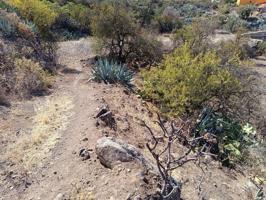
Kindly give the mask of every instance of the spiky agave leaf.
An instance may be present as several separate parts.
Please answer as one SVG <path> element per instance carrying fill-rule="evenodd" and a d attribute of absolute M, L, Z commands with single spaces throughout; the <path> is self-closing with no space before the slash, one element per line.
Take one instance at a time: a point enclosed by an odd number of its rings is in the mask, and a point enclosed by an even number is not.
<path fill-rule="evenodd" d="M 104 83 L 108 84 L 119 83 L 128 87 L 130 86 L 130 81 L 132 80 L 133 76 L 133 72 L 129 70 L 128 70 L 127 66 L 123 64 L 119 64 L 113 61 L 110 61 L 106 59 L 100 59 L 92 70 L 94 80 L 99 81 L 104 81 Z"/>

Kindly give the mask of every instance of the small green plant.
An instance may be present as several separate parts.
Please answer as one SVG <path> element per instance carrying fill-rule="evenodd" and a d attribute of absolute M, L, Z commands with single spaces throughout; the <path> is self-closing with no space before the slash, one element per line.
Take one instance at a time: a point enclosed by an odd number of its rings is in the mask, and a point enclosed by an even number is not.
<path fill-rule="evenodd" d="M 13 36 L 11 35 L 15 32 L 15 28 L 4 16 L 0 16 L 0 35 L 2 35 L 6 37 L 8 37 Z"/>
<path fill-rule="evenodd" d="M 222 164 L 226 166 L 231 166 L 240 161 L 244 161 L 245 155 L 245 149 L 249 146 L 255 143 L 254 141 L 254 137 L 256 133 L 255 129 L 249 124 L 242 125 L 216 112 L 209 108 L 204 108 L 196 125 L 194 133 L 196 138 L 201 138 L 201 146 L 205 146 L 211 153 L 217 155 Z"/>
<path fill-rule="evenodd" d="M 130 87 L 131 86 L 130 81 L 132 80 L 133 76 L 133 72 L 132 72 L 129 70 L 128 70 L 126 65 L 115 63 L 117 62 L 106 60 L 108 59 L 100 59 L 95 66 L 92 71 L 93 77 L 94 80 L 97 81 L 101 82 L 102 81 L 107 84 L 110 84 L 119 83 L 128 87 Z"/>
<path fill-rule="evenodd" d="M 5 1 L 0 0 L 0 9 L 5 10 L 9 12 L 14 12 L 17 10 L 15 8 L 11 6 L 4 2 Z"/>
<path fill-rule="evenodd" d="M 257 52 L 259 55 L 263 55 L 266 54 L 266 41 L 263 41 L 259 43 L 258 46 Z"/>
<path fill-rule="evenodd" d="M 182 27 L 182 22 L 180 20 L 176 19 L 173 18 L 168 16 L 162 16 L 164 15 L 157 17 L 157 22 L 159 27 L 159 31 L 162 33 L 167 33 L 171 32 L 176 29 L 178 29 Z"/>
<path fill-rule="evenodd" d="M 234 33 L 245 27 L 245 23 L 240 18 L 233 16 L 229 16 L 227 19 L 225 24 L 224 25 L 224 29 L 233 33 Z"/>
<path fill-rule="evenodd" d="M 244 5 L 240 7 L 239 10 L 239 15 L 241 19 L 247 20 L 255 9 L 256 9 L 256 6 L 252 5 Z"/>

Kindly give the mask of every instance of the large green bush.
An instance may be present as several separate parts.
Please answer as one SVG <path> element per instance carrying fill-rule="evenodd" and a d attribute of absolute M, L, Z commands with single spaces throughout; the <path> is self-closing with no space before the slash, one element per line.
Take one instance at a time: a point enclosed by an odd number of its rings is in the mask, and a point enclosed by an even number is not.
<path fill-rule="evenodd" d="M 186 43 L 177 49 L 171 54 L 165 58 L 160 67 L 155 67 L 150 70 L 145 70 L 142 72 L 143 82 L 143 88 L 142 95 L 146 98 L 150 99 L 156 103 L 163 111 L 174 115 L 178 115 L 184 113 L 192 113 L 196 110 L 200 109 L 205 105 L 212 102 L 216 102 L 219 104 L 225 104 L 232 94 L 240 89 L 240 84 L 236 78 L 234 78 L 228 70 L 220 66 L 221 62 L 220 58 L 215 53 L 211 51 L 194 56 L 189 44 Z"/>
<path fill-rule="evenodd" d="M 19 13 L 26 19 L 33 22 L 38 28 L 42 33 L 42 31 L 44 32 L 50 28 L 54 23 L 58 15 L 58 14 L 53 8 L 53 6 L 51 2 L 44 0 L 11 0 L 11 5 L 18 9 Z"/>

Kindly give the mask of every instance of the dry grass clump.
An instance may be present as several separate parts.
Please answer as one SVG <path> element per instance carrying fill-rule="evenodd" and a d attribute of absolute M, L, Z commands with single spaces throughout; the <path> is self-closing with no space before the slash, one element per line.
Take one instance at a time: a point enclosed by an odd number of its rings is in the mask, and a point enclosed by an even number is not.
<path fill-rule="evenodd" d="M 11 99 L 15 97 L 24 98 L 29 98 L 33 95 L 39 95 L 47 93 L 51 87 L 53 83 L 53 76 L 45 70 L 43 66 L 39 62 L 28 59 L 23 56 L 17 55 L 17 49 L 15 49 L 14 45 L 10 45 L 4 41 L 0 41 L 0 87 L 1 95 L 8 99 Z M 27 47 L 24 47 L 23 51 L 25 52 Z"/>
<path fill-rule="evenodd" d="M 15 70 L 14 68 L 15 76 L 15 84 L 14 88 L 16 93 L 23 97 L 25 96 L 29 96 L 30 94 L 39 93 L 46 91 L 51 87 L 53 80 L 52 76 L 39 65 L 41 64 L 32 61 L 32 60 L 24 58 L 20 58 L 22 59 L 15 59 L 14 66 L 15 64 Z"/>
<path fill-rule="evenodd" d="M 95 198 L 92 192 L 91 191 L 87 191 L 86 189 L 81 187 L 77 185 L 73 185 L 73 187 L 71 191 L 65 198 L 67 200 L 95 200 Z"/>
<path fill-rule="evenodd" d="M 8 157 L 11 162 L 23 165 L 25 169 L 29 170 L 34 167 L 40 165 L 41 161 L 46 158 L 50 151 L 55 145 L 63 130 L 65 130 L 68 123 L 68 119 L 71 115 L 71 110 L 73 106 L 72 100 L 69 96 L 65 95 L 59 96 L 51 96 L 46 98 L 44 102 L 38 102 L 35 108 L 35 114 L 32 118 L 32 127 L 31 131 L 22 135 L 14 145 L 10 148 Z"/>

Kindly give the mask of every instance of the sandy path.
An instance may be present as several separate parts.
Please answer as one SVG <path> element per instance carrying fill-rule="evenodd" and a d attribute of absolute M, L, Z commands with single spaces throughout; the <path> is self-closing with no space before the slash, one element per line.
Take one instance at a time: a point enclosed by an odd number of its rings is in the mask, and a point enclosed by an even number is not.
<path fill-rule="evenodd" d="M 54 200 L 71 199 L 88 200 L 92 199 L 105 200 L 126 200 L 128 195 L 140 187 L 139 174 L 139 167 L 132 164 L 120 166 L 111 170 L 102 166 L 98 160 L 94 150 L 97 139 L 105 135 L 109 130 L 105 131 L 96 127 L 96 121 L 94 118 L 98 112 L 97 108 L 101 107 L 104 103 L 104 98 L 108 97 L 110 103 L 116 104 L 121 101 L 121 104 L 126 104 L 124 98 L 128 98 L 128 94 L 124 97 L 124 89 L 118 87 L 114 90 L 108 85 L 91 82 L 87 82 L 90 76 L 90 66 L 84 66 L 81 60 L 85 60 L 93 56 L 90 39 L 83 39 L 76 41 L 68 41 L 60 43 L 57 55 L 58 63 L 64 66 L 58 75 L 53 94 L 46 97 L 39 97 L 28 102 L 29 103 L 22 102 L 18 104 L 19 112 L 5 122 L 10 128 L 10 132 L 6 127 L 4 131 L 0 132 L 0 141 L 9 141 L 3 145 L 6 151 L 1 153 L 6 156 L 11 149 L 15 164 L 10 165 L 7 158 L 0 159 L 0 200 Z M 79 156 L 80 149 L 88 149 L 90 154 L 90 159 L 84 160 Z M 127 109 L 124 106 L 119 104 L 119 111 Z M 18 131 L 15 129 L 22 130 L 18 135 L 13 135 Z M 131 96 L 135 98 L 132 102 L 136 103 L 137 96 Z M 125 129 L 125 133 L 128 134 L 129 129 Z M 125 122 L 127 128 L 129 126 L 126 120 Z M 130 110 L 134 109 L 129 104 Z M 1 133 L 5 136 L 1 139 Z"/>
<path fill-rule="evenodd" d="M 92 56 L 91 48 L 89 39 L 82 39 L 78 41 L 69 41 L 60 43 L 58 51 L 58 62 L 68 68 L 80 71 L 80 73 L 75 73 L 63 75 L 59 81 L 58 79 L 58 94 L 69 95 L 72 99 L 74 107 L 72 110 L 73 114 L 69 122 L 67 127 L 62 134 L 62 136 L 52 153 L 51 157 L 46 160 L 42 168 L 33 173 L 33 177 L 36 177 L 32 184 L 20 198 L 21 199 L 53 199 L 70 190 L 74 185 L 83 180 L 87 180 L 88 175 L 91 170 L 90 165 L 85 161 L 81 161 L 81 159 L 78 155 L 80 148 L 87 147 L 93 149 L 96 141 L 98 137 L 96 133 L 95 122 L 93 118 L 98 104 L 96 98 L 95 89 L 84 81 L 89 78 L 82 68 L 82 64 L 80 60 L 88 58 Z M 87 136 L 86 143 L 83 141 Z"/>

